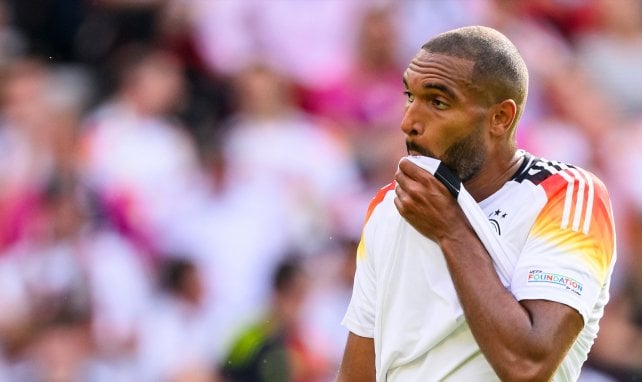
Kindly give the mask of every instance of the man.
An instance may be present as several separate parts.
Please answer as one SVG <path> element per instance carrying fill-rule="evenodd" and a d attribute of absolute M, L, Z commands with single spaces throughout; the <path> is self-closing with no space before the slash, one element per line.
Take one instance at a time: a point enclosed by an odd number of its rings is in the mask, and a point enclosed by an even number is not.
<path fill-rule="evenodd" d="M 616 257 L 612 214 L 607 191 L 597 177 L 578 167 L 541 159 L 516 149 L 515 130 L 526 100 L 528 81 L 527 69 L 515 46 L 501 33 L 487 27 L 466 27 L 444 33 L 425 44 L 410 63 L 404 75 L 407 100 L 402 126 L 409 154 L 437 158 L 454 173 L 483 210 L 516 263 L 507 285 L 503 285 L 493 265 L 493 254 L 484 247 L 453 196 L 438 179 L 406 158 L 401 160 L 394 182 L 380 191 L 370 204 L 357 257 L 357 268 L 352 299 L 343 323 L 350 330 L 338 381 L 401 381 L 576 380 L 598 331 L 598 322 L 608 297 L 609 280 Z"/>

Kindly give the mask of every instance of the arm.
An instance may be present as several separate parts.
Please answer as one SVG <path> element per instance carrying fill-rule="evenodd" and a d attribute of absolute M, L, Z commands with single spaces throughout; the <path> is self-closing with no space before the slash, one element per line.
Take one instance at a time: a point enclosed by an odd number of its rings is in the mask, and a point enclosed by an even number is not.
<path fill-rule="evenodd" d="M 582 316 L 575 310 L 560 303 L 541 300 L 527 300 L 519 302 L 502 285 L 493 266 L 491 258 L 468 223 L 459 206 L 441 183 L 431 175 L 407 161 L 402 161 L 396 179 L 398 183 L 396 205 L 401 215 L 420 232 L 440 244 L 469 326 L 484 355 L 502 380 L 550 380 L 583 326 Z"/>
<path fill-rule="evenodd" d="M 342 362 L 340 366 L 338 375 L 337 382 L 358 382 L 375 381 L 375 361 L 374 342 L 372 338 L 361 337 L 350 332 L 348 338 Z"/>

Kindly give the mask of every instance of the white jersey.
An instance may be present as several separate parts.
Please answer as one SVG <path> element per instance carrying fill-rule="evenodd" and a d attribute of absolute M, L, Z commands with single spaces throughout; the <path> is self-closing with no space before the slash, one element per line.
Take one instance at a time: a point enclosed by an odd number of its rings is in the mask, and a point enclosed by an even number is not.
<path fill-rule="evenodd" d="M 371 202 L 357 253 L 357 268 L 352 298 L 343 323 L 353 334 L 374 339 L 378 381 L 497 381 L 498 377 L 479 349 L 467 324 L 439 245 L 416 232 L 399 214 L 394 204 L 394 182 L 380 191 Z M 555 301 L 576 309 L 583 317 L 584 327 L 554 376 L 554 381 L 576 381 L 598 330 L 598 323 L 608 298 L 608 289 L 615 258 L 615 234 L 609 197 L 603 183 L 592 174 L 577 167 L 533 157 L 525 153 L 525 161 L 515 177 L 479 205 L 513 257 L 514 267 L 507 287 L 517 300 L 536 299 Z"/>

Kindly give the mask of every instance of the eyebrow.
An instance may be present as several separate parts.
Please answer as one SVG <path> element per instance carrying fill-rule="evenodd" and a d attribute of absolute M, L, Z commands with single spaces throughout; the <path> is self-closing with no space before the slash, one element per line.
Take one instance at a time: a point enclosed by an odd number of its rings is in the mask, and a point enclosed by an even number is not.
<path fill-rule="evenodd" d="M 457 98 L 453 91 L 449 87 L 442 84 L 434 83 L 430 82 L 432 83 L 426 83 L 421 86 L 425 89 L 433 89 L 438 90 L 446 94 L 449 98 L 453 99 L 457 99 Z"/>
<path fill-rule="evenodd" d="M 421 86 L 425 89 L 431 90 L 432 89 L 440 91 L 446 94 L 449 98 L 453 99 L 457 99 L 458 98 L 452 90 L 452 89 L 445 85 L 437 83 L 429 82 L 430 83 L 426 83 Z M 402 78 L 403 83 L 406 89 L 408 89 L 409 88 L 407 80 L 405 74 Z"/>

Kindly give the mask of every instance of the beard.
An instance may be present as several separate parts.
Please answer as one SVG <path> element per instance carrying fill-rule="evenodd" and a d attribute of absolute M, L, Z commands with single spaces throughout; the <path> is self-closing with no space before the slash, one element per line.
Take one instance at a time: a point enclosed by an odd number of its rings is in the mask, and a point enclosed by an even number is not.
<path fill-rule="evenodd" d="M 414 151 L 426 156 L 440 159 L 443 164 L 456 174 L 462 182 L 465 182 L 473 177 L 479 171 L 486 159 L 486 153 L 484 149 L 482 133 L 483 129 L 481 125 L 469 135 L 452 144 L 444 153 L 441 158 L 439 158 L 427 149 L 418 146 L 413 142 L 407 142 L 406 145 L 409 152 Z"/>

